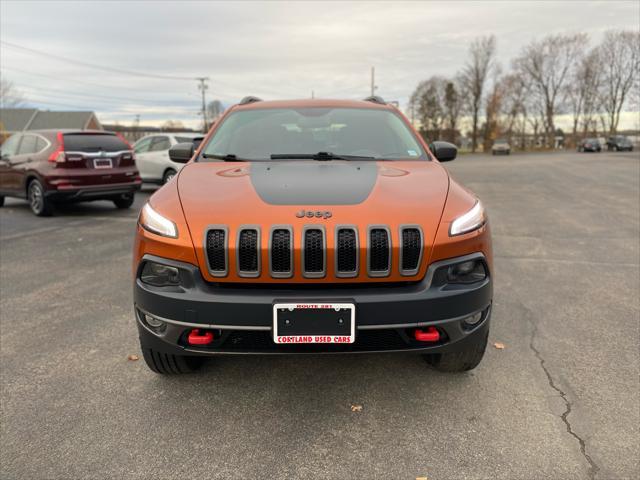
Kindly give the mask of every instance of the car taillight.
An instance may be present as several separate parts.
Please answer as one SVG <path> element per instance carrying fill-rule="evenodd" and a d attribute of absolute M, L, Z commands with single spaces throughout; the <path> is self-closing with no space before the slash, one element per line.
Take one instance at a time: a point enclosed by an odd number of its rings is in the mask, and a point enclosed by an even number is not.
<path fill-rule="evenodd" d="M 57 132 L 57 146 L 55 150 L 51 154 L 48 160 L 53 163 L 60 163 L 65 162 L 66 158 L 64 147 L 64 141 L 62 132 Z"/>

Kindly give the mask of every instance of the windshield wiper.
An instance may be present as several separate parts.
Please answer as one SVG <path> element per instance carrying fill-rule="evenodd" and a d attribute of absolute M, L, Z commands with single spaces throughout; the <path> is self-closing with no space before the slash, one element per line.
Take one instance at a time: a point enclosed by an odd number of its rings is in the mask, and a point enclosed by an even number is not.
<path fill-rule="evenodd" d="M 289 159 L 310 159 L 319 161 L 338 160 L 346 160 L 369 159 L 375 159 L 375 157 L 367 156 L 346 155 L 338 154 L 334 154 L 330 152 L 319 152 L 315 154 L 271 154 L 270 157 L 272 160 Z"/>
<path fill-rule="evenodd" d="M 215 159 L 232 162 L 241 162 L 250 161 L 240 158 L 239 158 L 234 154 L 224 154 L 226 155 L 210 154 L 204 153 L 201 155 L 205 158 L 210 159 Z"/>

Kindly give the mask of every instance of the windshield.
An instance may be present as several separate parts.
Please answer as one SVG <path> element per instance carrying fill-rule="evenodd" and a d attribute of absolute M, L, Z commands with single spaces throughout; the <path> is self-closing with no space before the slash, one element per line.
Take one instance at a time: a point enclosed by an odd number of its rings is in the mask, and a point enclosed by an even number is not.
<path fill-rule="evenodd" d="M 229 157 L 250 160 L 268 160 L 275 156 L 284 156 L 288 159 L 295 159 L 296 155 L 306 156 L 329 153 L 335 156 L 371 157 L 377 159 L 428 159 L 421 145 L 401 118 L 391 111 L 374 109 L 340 108 L 314 108 L 296 109 L 261 109 L 233 112 L 224 121 L 203 150 L 204 156 Z"/>

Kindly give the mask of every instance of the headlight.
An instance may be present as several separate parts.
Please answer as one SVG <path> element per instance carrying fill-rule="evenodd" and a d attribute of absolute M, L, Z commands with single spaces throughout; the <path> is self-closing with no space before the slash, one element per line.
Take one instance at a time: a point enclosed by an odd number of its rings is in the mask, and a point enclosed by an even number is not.
<path fill-rule="evenodd" d="M 151 261 L 147 261 L 144 265 L 140 277 L 142 282 L 150 285 L 162 287 L 163 286 L 176 286 L 180 285 L 180 276 L 179 271 L 177 268 L 161 264 Z"/>
<path fill-rule="evenodd" d="M 485 211 L 480 201 L 477 201 L 473 208 L 453 221 L 450 227 L 449 236 L 455 236 L 470 232 L 479 228 L 486 223 Z"/>
<path fill-rule="evenodd" d="M 142 227 L 151 232 L 165 237 L 176 238 L 178 237 L 178 233 L 176 225 L 170 220 L 164 217 L 157 212 L 147 202 L 140 213 L 139 222 Z"/>

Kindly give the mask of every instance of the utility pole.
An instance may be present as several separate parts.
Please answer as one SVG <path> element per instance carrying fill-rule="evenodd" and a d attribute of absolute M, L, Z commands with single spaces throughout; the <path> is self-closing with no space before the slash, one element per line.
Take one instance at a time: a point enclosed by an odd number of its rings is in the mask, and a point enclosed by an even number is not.
<path fill-rule="evenodd" d="M 373 96 L 375 95 L 375 91 L 378 87 L 375 84 L 375 67 L 372 66 L 371 69 L 371 96 Z"/>
<path fill-rule="evenodd" d="M 135 114 L 133 123 L 132 127 L 133 133 L 133 137 L 136 141 L 138 140 L 140 136 L 139 132 L 140 122 L 140 114 Z"/>
<path fill-rule="evenodd" d="M 203 130 L 205 134 L 208 130 L 208 124 L 206 114 L 206 102 L 205 93 L 208 88 L 207 82 L 209 79 L 209 77 L 198 77 L 195 79 L 199 81 L 198 88 L 201 92 L 202 96 L 202 108 L 201 112 L 203 120 Z"/>

